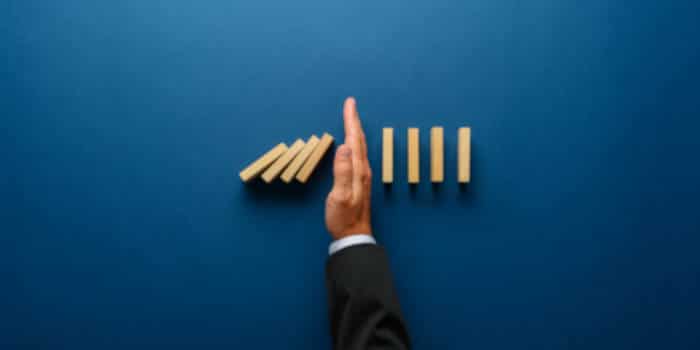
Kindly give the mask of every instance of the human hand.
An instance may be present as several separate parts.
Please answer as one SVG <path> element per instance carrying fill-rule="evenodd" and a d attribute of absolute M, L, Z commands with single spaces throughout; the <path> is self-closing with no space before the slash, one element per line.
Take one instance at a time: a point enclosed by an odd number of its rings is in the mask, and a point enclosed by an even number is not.
<path fill-rule="evenodd" d="M 356 102 L 354 98 L 350 97 L 345 100 L 343 114 L 345 134 L 345 143 L 337 148 L 333 166 L 334 180 L 333 188 L 327 197 L 325 215 L 326 225 L 329 232 L 335 240 L 354 234 L 372 234 L 370 216 L 371 170 L 367 156 L 367 149 L 365 137 L 356 107 Z"/>

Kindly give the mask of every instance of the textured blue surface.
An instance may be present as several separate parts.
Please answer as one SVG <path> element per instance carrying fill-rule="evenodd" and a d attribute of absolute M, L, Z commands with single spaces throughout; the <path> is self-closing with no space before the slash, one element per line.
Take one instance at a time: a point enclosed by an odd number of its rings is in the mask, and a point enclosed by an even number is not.
<path fill-rule="evenodd" d="M 141 348 L 330 348 L 323 274 L 328 238 L 323 225 L 323 201 L 331 183 L 329 156 L 307 187 L 243 186 L 236 176 L 242 166 L 272 144 L 326 131 L 342 138 L 341 103 L 346 95 L 356 95 L 367 132 L 372 166 L 379 175 L 381 126 L 397 127 L 397 183 L 389 192 L 374 179 L 374 224 L 380 241 L 387 247 L 416 349 L 696 349 L 700 347 L 700 205 L 699 129 L 700 125 L 700 6 L 697 1 L 544 0 L 412 1 L 187 1 L 183 0 L 53 1 L 4 0 L 0 5 L 0 178 L 2 186 L 0 240 L 0 344 L 1 348 L 108 349 Z M 434 189 L 425 181 L 412 193 L 405 182 L 405 127 L 421 126 L 424 181 L 428 172 L 428 127 L 438 124 L 446 127 L 447 184 Z M 455 183 L 456 127 L 466 124 L 473 127 L 473 183 L 462 191 Z"/>

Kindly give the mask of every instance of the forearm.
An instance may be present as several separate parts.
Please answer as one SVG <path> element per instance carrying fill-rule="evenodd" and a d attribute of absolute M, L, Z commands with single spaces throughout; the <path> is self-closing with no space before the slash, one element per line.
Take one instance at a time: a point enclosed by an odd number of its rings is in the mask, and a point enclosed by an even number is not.
<path fill-rule="evenodd" d="M 371 244 L 362 244 L 343 249 L 330 256 L 327 264 L 326 271 L 332 337 L 335 349 L 410 349 L 410 343 L 407 330 L 393 284 L 386 255 L 381 247 Z"/>

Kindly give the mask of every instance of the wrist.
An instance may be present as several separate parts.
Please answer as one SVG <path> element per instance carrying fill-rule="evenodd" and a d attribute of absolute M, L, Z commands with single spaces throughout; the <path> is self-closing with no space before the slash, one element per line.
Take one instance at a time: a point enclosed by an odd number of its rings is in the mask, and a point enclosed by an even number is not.
<path fill-rule="evenodd" d="M 336 240 L 342 239 L 349 236 L 358 235 L 364 235 L 373 236 L 372 228 L 368 225 L 360 225 L 340 232 L 331 232 L 331 235 L 335 241 Z"/>

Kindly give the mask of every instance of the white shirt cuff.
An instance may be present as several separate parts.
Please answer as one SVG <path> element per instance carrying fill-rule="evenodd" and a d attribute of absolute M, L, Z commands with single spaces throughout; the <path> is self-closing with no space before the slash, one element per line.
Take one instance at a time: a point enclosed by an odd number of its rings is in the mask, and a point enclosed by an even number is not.
<path fill-rule="evenodd" d="M 365 234 L 354 234 L 335 241 L 330 244 L 329 249 L 329 255 L 332 255 L 337 252 L 341 250 L 355 245 L 366 244 L 376 244 L 375 239 L 371 235 Z"/>

